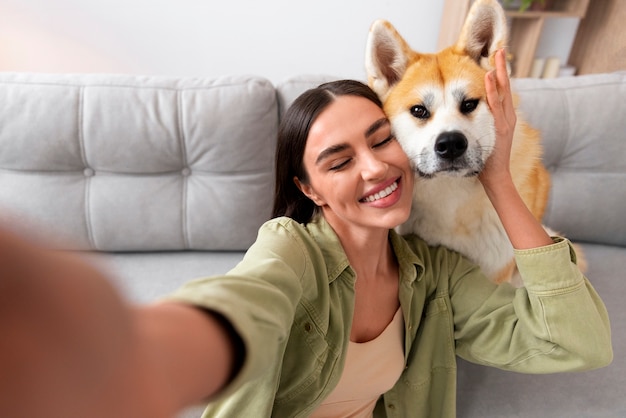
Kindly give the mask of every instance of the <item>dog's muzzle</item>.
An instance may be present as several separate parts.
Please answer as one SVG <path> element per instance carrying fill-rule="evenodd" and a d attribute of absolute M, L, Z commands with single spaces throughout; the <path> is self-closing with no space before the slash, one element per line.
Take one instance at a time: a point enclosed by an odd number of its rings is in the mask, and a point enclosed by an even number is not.
<path fill-rule="evenodd" d="M 466 136 L 462 133 L 458 131 L 442 132 L 437 138 L 435 142 L 435 152 L 437 156 L 445 160 L 453 160 L 464 154 L 468 146 L 468 142 Z"/>
<path fill-rule="evenodd" d="M 415 162 L 414 168 L 419 175 L 424 178 L 431 178 L 439 174 L 456 177 L 472 177 L 478 175 L 482 169 L 484 165 L 481 158 L 475 151 L 468 150 L 469 146 L 467 137 L 461 131 L 447 131 L 439 134 L 435 141 L 434 147 L 428 155 L 424 154 L 420 160 Z"/>

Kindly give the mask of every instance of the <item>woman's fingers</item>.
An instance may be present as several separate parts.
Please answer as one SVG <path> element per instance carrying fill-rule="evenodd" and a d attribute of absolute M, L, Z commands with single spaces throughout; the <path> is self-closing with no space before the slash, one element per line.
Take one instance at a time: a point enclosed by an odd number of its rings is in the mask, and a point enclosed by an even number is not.
<path fill-rule="evenodd" d="M 496 129 L 500 133 L 505 134 L 509 131 L 514 129 L 517 120 L 510 85 L 506 64 L 505 51 L 502 49 L 497 52 L 495 58 L 496 69 L 487 73 L 485 77 L 485 84 L 488 104 L 494 117 Z"/>

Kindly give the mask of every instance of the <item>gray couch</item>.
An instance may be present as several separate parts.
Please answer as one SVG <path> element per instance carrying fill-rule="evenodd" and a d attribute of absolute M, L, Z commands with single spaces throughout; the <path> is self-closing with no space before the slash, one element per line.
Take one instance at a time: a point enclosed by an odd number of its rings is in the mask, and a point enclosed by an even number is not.
<path fill-rule="evenodd" d="M 0 74 L 0 221 L 64 250 L 80 251 L 107 270 L 131 302 L 148 302 L 166 294 L 191 278 L 225 272 L 236 263 L 255 238 L 257 227 L 270 216 L 273 187 L 273 153 L 278 124 L 283 110 L 302 90 L 332 77 L 306 76 L 291 79 L 275 86 L 260 77 L 230 77 L 218 79 L 198 79 L 101 75 Z M 626 417 L 626 305 L 622 302 L 626 294 L 626 219 L 626 72 L 549 80 L 514 79 L 525 117 L 544 134 L 545 162 L 552 173 L 553 187 L 544 223 L 581 243 L 589 263 L 588 276 L 607 304 L 612 322 L 615 359 L 611 367 L 584 373 L 533 376 L 509 373 L 459 361 L 458 386 L 458 417 Z M 182 415 L 197 417 L 198 409 L 190 409 Z"/>

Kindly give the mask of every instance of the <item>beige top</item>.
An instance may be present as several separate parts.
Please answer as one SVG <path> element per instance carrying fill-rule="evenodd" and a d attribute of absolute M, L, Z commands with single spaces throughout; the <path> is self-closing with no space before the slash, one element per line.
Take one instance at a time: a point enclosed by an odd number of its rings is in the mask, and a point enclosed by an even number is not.
<path fill-rule="evenodd" d="M 362 343 L 349 342 L 346 360 L 340 381 L 332 392 L 312 414 L 311 418 L 371 418 L 378 398 L 394 386 L 404 369 L 404 323 L 401 309 L 398 309 L 391 322 L 379 336 L 372 340 Z"/>

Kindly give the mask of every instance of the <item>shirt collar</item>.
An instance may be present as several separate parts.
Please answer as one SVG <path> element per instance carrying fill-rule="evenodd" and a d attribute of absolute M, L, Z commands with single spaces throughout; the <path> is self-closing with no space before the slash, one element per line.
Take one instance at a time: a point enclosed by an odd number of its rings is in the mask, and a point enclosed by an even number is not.
<path fill-rule="evenodd" d="M 329 283 L 333 281 L 344 271 L 348 268 L 354 274 L 338 237 L 333 229 L 323 216 L 317 216 L 310 223 L 306 224 L 306 228 L 313 239 L 317 242 L 326 264 L 328 279 Z M 401 280 L 407 280 L 410 282 L 421 279 L 424 264 L 422 260 L 409 246 L 405 239 L 394 230 L 390 230 L 390 235 L 389 235 L 393 250 L 400 264 L 400 274 Z"/>
<path fill-rule="evenodd" d="M 326 264 L 328 279 L 329 283 L 333 281 L 345 270 L 350 268 L 349 262 L 337 235 L 333 229 L 323 216 L 319 215 L 305 226 L 311 236 L 317 243 Z"/>
<path fill-rule="evenodd" d="M 410 247 L 406 239 L 399 234 L 394 230 L 390 230 L 390 238 L 392 246 L 400 265 L 400 276 L 402 280 L 406 280 L 411 283 L 416 280 L 419 281 L 422 279 L 425 264 L 422 258 L 414 251 Z"/>

